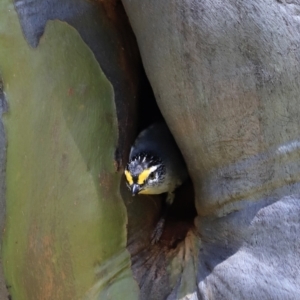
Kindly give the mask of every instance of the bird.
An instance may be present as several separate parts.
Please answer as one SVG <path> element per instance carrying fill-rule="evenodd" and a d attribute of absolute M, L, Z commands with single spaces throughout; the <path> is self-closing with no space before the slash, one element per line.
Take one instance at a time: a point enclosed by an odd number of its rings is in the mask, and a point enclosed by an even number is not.
<path fill-rule="evenodd" d="M 156 244 L 160 239 L 163 232 L 165 221 L 169 208 L 172 204 L 175 196 L 174 191 L 188 178 L 188 173 L 184 159 L 166 123 L 164 122 L 156 122 L 140 132 L 133 144 L 130 151 L 128 163 L 124 171 L 127 185 L 133 196 L 140 194 L 152 195 L 166 193 L 165 208 L 160 219 L 157 224 L 151 236 L 151 244 Z"/>

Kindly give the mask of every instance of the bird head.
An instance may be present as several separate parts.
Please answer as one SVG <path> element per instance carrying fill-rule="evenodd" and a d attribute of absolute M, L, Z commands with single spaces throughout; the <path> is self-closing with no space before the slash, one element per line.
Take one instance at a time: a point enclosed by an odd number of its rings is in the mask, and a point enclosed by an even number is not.
<path fill-rule="evenodd" d="M 165 176 L 165 167 L 161 159 L 153 155 L 144 153 L 140 153 L 132 158 L 127 165 L 124 173 L 126 178 L 128 188 L 131 190 L 133 196 L 140 194 L 159 194 L 159 187 L 163 184 Z"/>

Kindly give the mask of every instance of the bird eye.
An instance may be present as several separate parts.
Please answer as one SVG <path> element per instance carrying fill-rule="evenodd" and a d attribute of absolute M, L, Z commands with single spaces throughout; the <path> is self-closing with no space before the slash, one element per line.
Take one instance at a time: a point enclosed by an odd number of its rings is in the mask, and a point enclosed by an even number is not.
<path fill-rule="evenodd" d="M 155 179 L 155 173 L 153 172 L 149 175 L 148 179 L 152 179 L 151 180 Z"/>

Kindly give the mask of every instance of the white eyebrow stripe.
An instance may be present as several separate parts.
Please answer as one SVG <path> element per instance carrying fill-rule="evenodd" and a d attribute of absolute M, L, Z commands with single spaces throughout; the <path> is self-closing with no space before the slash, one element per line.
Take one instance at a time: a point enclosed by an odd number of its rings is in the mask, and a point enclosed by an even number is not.
<path fill-rule="evenodd" d="M 158 170 L 159 165 L 155 165 L 157 166 L 153 166 L 149 168 L 149 169 L 151 173 L 155 171 L 157 168 Z"/>

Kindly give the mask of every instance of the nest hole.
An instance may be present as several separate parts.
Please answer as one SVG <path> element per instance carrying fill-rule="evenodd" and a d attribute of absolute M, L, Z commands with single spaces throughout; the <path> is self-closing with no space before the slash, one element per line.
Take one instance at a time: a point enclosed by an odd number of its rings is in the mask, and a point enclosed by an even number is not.
<path fill-rule="evenodd" d="M 188 180 L 175 191 L 175 199 L 168 213 L 163 233 L 159 242 L 154 246 L 159 247 L 165 247 L 173 249 L 183 240 L 184 240 L 189 230 L 192 230 L 194 226 L 194 219 L 197 214 L 195 206 L 193 183 L 189 177 Z M 146 76 L 144 71 L 141 81 L 141 92 L 138 104 L 138 115 L 137 134 L 150 125 L 156 122 L 161 121 L 164 119 L 157 104 L 150 84 Z M 160 203 L 160 212 L 156 213 L 153 219 L 153 230 L 160 216 L 166 195 L 153 196 L 152 194 L 151 198 L 156 198 Z M 148 195 L 143 197 L 149 197 Z"/>

